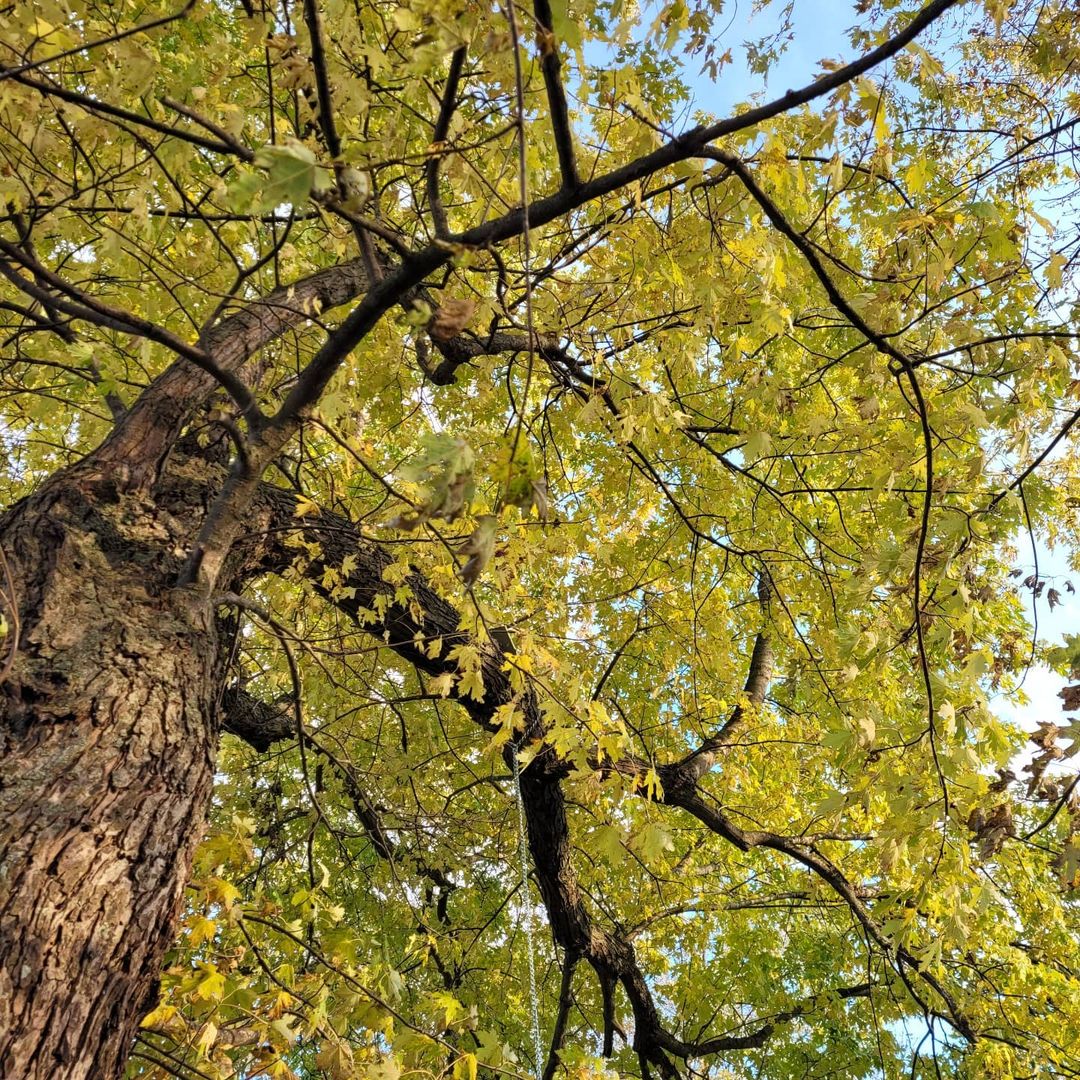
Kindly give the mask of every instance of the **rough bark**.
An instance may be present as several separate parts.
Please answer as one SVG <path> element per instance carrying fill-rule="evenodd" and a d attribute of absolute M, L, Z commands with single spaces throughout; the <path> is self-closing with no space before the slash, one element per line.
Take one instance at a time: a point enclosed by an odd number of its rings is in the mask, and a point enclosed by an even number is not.
<path fill-rule="evenodd" d="M 199 507 L 166 493 L 151 501 L 89 483 L 76 472 L 60 476 L 0 517 L 0 542 L 14 581 L 21 626 L 14 666 L 0 693 L 0 1052 L 0 1073 L 6 1080 L 108 1078 L 120 1075 L 139 1018 L 152 1001 L 164 953 L 174 937 L 184 883 L 212 789 L 214 749 L 214 693 L 218 680 L 215 634 L 206 599 L 169 587 Z"/>
<path fill-rule="evenodd" d="M 127 488 L 144 488 L 160 474 L 187 418 L 219 388 L 211 375 L 181 360 L 175 361 L 149 386 L 94 456 L 100 466 L 115 473 Z M 205 331 L 201 343 L 222 371 L 239 373 L 247 361 L 269 343 L 316 315 L 353 300 L 367 288 L 368 280 L 361 260 L 352 260 L 315 273 L 244 306 Z"/>
<path fill-rule="evenodd" d="M 295 717 L 286 705 L 277 705 L 262 701 L 246 693 L 242 688 L 234 686 L 226 689 L 222 697 L 220 712 L 221 730 L 241 739 L 259 752 L 265 752 L 276 742 L 295 738 L 297 733 Z"/>

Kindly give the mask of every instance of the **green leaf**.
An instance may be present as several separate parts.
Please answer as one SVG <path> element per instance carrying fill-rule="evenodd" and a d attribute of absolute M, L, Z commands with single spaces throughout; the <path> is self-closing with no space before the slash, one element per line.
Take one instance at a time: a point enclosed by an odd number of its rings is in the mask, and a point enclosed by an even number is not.
<path fill-rule="evenodd" d="M 266 171 L 267 175 L 259 190 L 262 204 L 269 207 L 276 207 L 286 204 L 294 206 L 302 205 L 312 193 L 324 192 L 333 186 L 333 182 L 326 171 L 317 167 L 315 154 L 300 143 L 291 143 L 283 145 L 265 145 L 256 152 L 253 164 Z"/>

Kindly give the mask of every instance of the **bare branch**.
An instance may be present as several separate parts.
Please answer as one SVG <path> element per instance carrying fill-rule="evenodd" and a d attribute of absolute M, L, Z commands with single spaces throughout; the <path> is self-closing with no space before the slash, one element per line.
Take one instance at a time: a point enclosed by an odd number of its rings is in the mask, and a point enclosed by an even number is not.
<path fill-rule="evenodd" d="M 554 23 L 550 0 L 534 0 L 534 13 L 537 25 L 537 38 L 541 59 L 541 66 L 547 94 L 550 116 L 564 189 L 575 189 L 580 183 L 577 169 L 566 96 L 560 75 L 561 63 L 556 37 L 553 29 Z"/>
<path fill-rule="evenodd" d="M 191 363 L 228 391 L 242 412 L 253 426 L 260 426 L 260 416 L 249 388 L 231 371 L 218 365 L 212 356 L 200 348 L 192 346 L 166 329 L 131 313 L 103 302 L 75 288 L 17 246 L 0 238 L 0 251 L 12 261 L 31 271 L 37 279 L 44 282 L 63 295 L 58 295 L 25 278 L 5 262 L 0 261 L 0 272 L 22 291 L 46 306 L 50 305 L 67 314 L 103 327 L 139 336 L 164 346 Z"/>
<path fill-rule="evenodd" d="M 317 0 L 304 0 L 303 9 L 305 23 L 309 32 L 312 65 L 314 69 L 319 110 L 319 123 L 323 140 L 332 158 L 337 159 L 341 152 L 341 143 L 337 132 L 333 114 L 332 97 L 325 50 L 322 33 L 321 17 Z"/>
<path fill-rule="evenodd" d="M 432 155 L 425 166 L 425 178 L 429 208 L 432 215 L 436 236 L 441 237 L 449 235 L 447 219 L 439 191 L 439 175 L 442 153 L 441 147 L 448 135 L 450 122 L 456 107 L 460 78 L 467 52 L 466 46 L 460 46 L 451 56 L 449 72 L 432 138 Z"/>

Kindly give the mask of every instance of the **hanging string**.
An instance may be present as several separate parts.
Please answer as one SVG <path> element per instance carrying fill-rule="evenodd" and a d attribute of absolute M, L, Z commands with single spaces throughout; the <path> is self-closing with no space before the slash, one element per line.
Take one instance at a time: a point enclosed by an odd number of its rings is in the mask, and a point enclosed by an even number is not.
<path fill-rule="evenodd" d="M 544 1059 L 539 1016 L 539 1002 L 536 973 L 534 946 L 534 908 L 530 897 L 528 880 L 529 860 L 525 811 L 521 783 L 520 766 L 516 751 L 513 758 L 515 789 L 518 814 L 518 841 L 520 868 L 520 895 L 522 899 L 527 958 L 534 1062 L 534 1075 L 537 1080 L 541 1080 Z"/>
<path fill-rule="evenodd" d="M 522 243 L 528 359 L 525 382 L 510 454 L 511 469 L 516 458 L 527 411 L 536 355 L 533 315 L 533 287 L 525 125 L 524 81 L 515 0 L 505 0 L 504 11 L 508 21 L 513 52 L 515 83 L 515 115 L 517 134 L 519 193 L 522 211 Z M 512 759 L 518 815 L 518 841 L 520 868 L 520 895 L 522 899 L 526 943 L 535 1080 L 542 1080 L 545 1061 L 541 1036 L 534 942 L 534 910 L 529 891 L 529 856 L 525 810 L 522 790 L 520 764 L 516 750 Z"/>
<path fill-rule="evenodd" d="M 533 314 L 533 279 L 531 267 L 531 240 L 529 214 L 529 195 L 527 167 L 524 85 L 518 25 L 513 0 L 506 0 L 505 11 L 509 27 L 513 52 L 515 80 L 515 119 L 517 130 L 519 196 L 522 210 L 522 246 L 527 340 L 528 346 L 526 375 L 520 409 L 516 409 L 517 419 L 511 451 L 511 468 L 516 457 L 525 422 L 536 357 L 536 338 Z"/>

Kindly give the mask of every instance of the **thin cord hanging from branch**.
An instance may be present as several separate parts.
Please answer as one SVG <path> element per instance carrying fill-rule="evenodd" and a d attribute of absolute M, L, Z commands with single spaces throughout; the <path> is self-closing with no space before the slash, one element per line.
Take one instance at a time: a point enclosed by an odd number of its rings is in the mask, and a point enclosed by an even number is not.
<path fill-rule="evenodd" d="M 524 803 L 521 787 L 520 766 L 516 751 L 513 758 L 515 788 L 518 816 L 518 840 L 520 868 L 520 894 L 524 908 L 524 918 L 528 971 L 534 1063 L 535 1080 L 541 1080 L 544 1059 L 539 1016 L 539 1004 L 534 951 L 534 909 L 529 893 L 528 879 L 529 861 Z"/>
<path fill-rule="evenodd" d="M 518 147 L 519 193 L 522 209 L 522 247 L 528 351 L 526 378 L 510 456 L 511 470 L 516 459 L 531 387 L 535 358 L 535 339 L 532 304 L 531 243 L 529 223 L 529 202 L 525 132 L 525 112 L 523 78 L 518 27 L 513 0 L 507 0 L 505 9 L 510 31 L 514 62 L 515 82 L 515 105 Z M 513 756 L 513 767 L 518 816 L 518 840 L 520 871 L 520 894 L 522 898 L 527 957 L 531 1028 L 535 1079 L 541 1080 L 544 1067 L 544 1053 L 541 1036 L 534 942 L 534 910 L 529 891 L 529 857 L 526 820 L 519 761 L 516 750 Z"/>
<path fill-rule="evenodd" d="M 528 352 L 526 377 L 510 457 L 511 469 L 516 457 L 525 419 L 535 360 L 535 338 L 532 303 L 531 244 L 525 130 L 523 75 L 521 62 L 518 25 L 513 0 L 508 0 L 505 9 L 509 26 L 513 51 L 515 78 L 515 105 L 518 149 L 519 193 L 522 209 L 522 226 L 521 230 Z"/>

